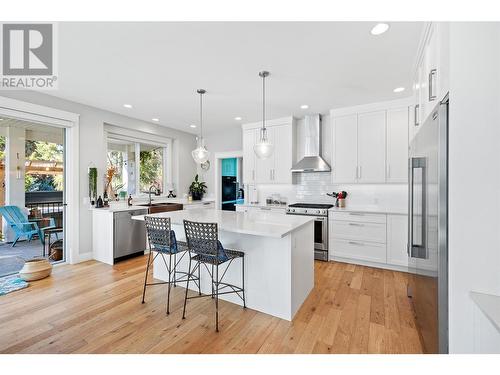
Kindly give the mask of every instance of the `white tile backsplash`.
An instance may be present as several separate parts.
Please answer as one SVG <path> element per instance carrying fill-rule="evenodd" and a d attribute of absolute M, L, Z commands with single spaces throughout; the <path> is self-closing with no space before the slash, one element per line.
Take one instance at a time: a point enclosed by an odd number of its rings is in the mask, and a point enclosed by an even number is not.
<path fill-rule="evenodd" d="M 320 173 L 298 173 L 294 175 L 294 185 L 258 185 L 257 188 L 259 202 L 264 202 L 267 196 L 274 194 L 279 194 L 287 199 L 288 204 L 298 202 L 323 203 L 335 203 L 334 199 L 325 194 L 328 193 L 342 191 L 347 191 L 348 195 L 346 203 L 351 206 L 371 206 L 390 207 L 406 209 L 408 189 L 406 184 L 332 184 L 330 173 L 318 172 Z"/>

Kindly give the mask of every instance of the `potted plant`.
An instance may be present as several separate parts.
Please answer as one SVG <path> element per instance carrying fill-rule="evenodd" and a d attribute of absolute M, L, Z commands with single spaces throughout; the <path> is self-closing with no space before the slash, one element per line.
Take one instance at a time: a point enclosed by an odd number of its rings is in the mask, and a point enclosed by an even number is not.
<path fill-rule="evenodd" d="M 203 197 L 203 195 L 206 191 L 207 186 L 206 186 L 205 182 L 203 182 L 199 181 L 199 177 L 197 173 L 194 180 L 191 184 L 189 188 L 189 192 L 191 193 L 193 201 L 194 200 L 201 200 Z"/>
<path fill-rule="evenodd" d="M 88 171 L 89 181 L 89 195 L 91 202 L 93 206 L 97 198 L 97 168 L 93 167 L 89 167 Z"/>

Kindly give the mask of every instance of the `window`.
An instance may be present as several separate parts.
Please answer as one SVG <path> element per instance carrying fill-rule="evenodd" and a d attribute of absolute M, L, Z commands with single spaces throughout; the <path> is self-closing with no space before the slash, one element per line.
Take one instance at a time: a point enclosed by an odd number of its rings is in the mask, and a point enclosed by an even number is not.
<path fill-rule="evenodd" d="M 105 183 L 109 183 L 108 192 L 113 197 L 120 196 L 122 197 L 131 194 L 135 195 L 143 193 L 148 193 L 149 189 L 152 185 L 156 186 L 159 191 L 163 193 L 166 182 L 166 147 L 164 146 L 112 138 L 108 138 L 107 163 L 107 174 Z M 139 175 L 139 179 L 135 178 Z"/>
<path fill-rule="evenodd" d="M 139 168 L 140 178 L 139 182 L 140 192 L 147 192 L 152 185 L 156 185 L 161 192 L 163 192 L 163 148 L 149 145 L 140 144 L 140 164 Z"/>

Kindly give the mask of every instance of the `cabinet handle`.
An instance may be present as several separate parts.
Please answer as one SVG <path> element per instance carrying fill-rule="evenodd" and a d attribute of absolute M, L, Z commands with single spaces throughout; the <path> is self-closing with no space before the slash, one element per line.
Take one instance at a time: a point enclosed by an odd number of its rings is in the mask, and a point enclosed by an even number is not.
<path fill-rule="evenodd" d="M 272 172 L 273 180 L 275 180 L 275 169 L 272 169 Z"/>
<path fill-rule="evenodd" d="M 362 177 L 362 166 L 359 166 L 359 179 L 363 178 Z"/>
<path fill-rule="evenodd" d="M 364 225 L 365 224 L 355 223 L 350 223 L 352 222 L 348 223 L 348 225 L 352 226 L 363 227 Z"/>
<path fill-rule="evenodd" d="M 435 100 L 436 98 L 436 96 L 434 92 L 434 81 L 436 76 L 437 70 L 438 69 L 432 69 L 429 74 L 429 80 L 428 84 L 429 90 L 429 99 L 428 97 L 429 102 Z"/>
<path fill-rule="evenodd" d="M 356 245 L 363 246 L 364 244 L 360 242 L 353 241 L 349 241 L 349 244 L 354 245 Z"/>
<path fill-rule="evenodd" d="M 255 179 L 255 170 L 252 170 L 252 181 L 256 180 Z"/>
<path fill-rule="evenodd" d="M 390 164 L 388 164 L 387 169 L 387 177 L 390 178 L 391 171 Z"/>
<path fill-rule="evenodd" d="M 264 207 L 259 208 L 262 210 L 266 210 L 270 211 L 271 209 L 272 208 Z"/>
<path fill-rule="evenodd" d="M 272 180 L 273 179 L 272 168 L 270 171 L 270 180 Z"/>
<path fill-rule="evenodd" d="M 364 213 L 352 212 L 350 212 L 349 215 L 354 216 L 364 216 Z"/>
<path fill-rule="evenodd" d="M 419 111 L 420 105 L 418 104 L 417 103 L 414 107 L 414 126 L 418 126 L 420 125 L 419 116 Z"/>
<path fill-rule="evenodd" d="M 356 166 L 355 169 L 355 179 L 356 179 L 360 178 L 358 176 L 358 166 Z"/>

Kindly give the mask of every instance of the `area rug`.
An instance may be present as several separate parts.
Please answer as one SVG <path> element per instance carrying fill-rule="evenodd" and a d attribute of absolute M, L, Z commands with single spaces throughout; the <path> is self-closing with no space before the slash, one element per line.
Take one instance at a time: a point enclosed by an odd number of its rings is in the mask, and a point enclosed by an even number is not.
<path fill-rule="evenodd" d="M 20 278 L 18 275 L 10 275 L 12 276 L 8 276 L 0 278 L 0 296 L 10 293 L 14 291 L 22 289 L 28 287 L 29 283 Z"/>

